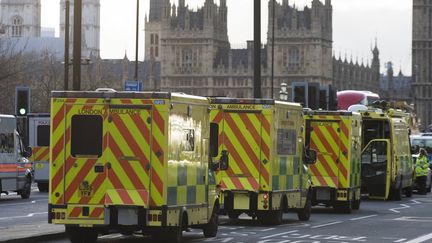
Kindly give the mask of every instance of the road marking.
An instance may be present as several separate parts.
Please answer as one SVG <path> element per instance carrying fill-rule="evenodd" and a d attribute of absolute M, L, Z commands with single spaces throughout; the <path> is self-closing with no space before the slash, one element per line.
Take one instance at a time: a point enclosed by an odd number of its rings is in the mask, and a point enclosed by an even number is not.
<path fill-rule="evenodd" d="M 48 201 L 48 199 L 43 199 L 39 200 L 34 200 L 30 202 L 17 203 L 1 204 L 0 203 L 0 207 L 5 206 L 13 206 L 17 205 L 30 204 L 35 204 L 37 202 L 44 201 Z"/>
<path fill-rule="evenodd" d="M 282 233 L 275 234 L 262 237 L 259 239 L 266 239 L 270 238 L 284 235 L 292 233 L 298 232 L 298 230 L 292 230 L 294 231 L 290 231 Z"/>
<path fill-rule="evenodd" d="M 360 220 L 369 218 L 379 216 L 375 214 L 373 215 L 372 215 L 361 217 L 353 218 L 349 220 L 353 221 Z"/>
<path fill-rule="evenodd" d="M 259 230 L 262 232 L 271 231 L 271 230 L 275 230 L 277 228 L 266 228 L 268 229 Z"/>
<path fill-rule="evenodd" d="M 399 205 L 403 207 L 393 208 L 388 210 L 395 212 L 396 213 L 400 213 L 399 209 L 400 210 L 401 209 L 405 209 L 410 208 L 410 206 L 405 204 L 401 204 Z"/>
<path fill-rule="evenodd" d="M 409 217 L 403 216 L 405 217 L 396 218 L 392 220 L 398 221 L 402 221 L 417 222 L 432 222 L 432 217 Z"/>
<path fill-rule="evenodd" d="M 412 203 L 410 204 L 422 204 L 422 203 L 416 200 L 411 200 Z"/>
<path fill-rule="evenodd" d="M 425 242 L 431 239 L 432 239 L 432 233 L 425 235 L 419 237 L 406 242 L 404 243 L 418 243 Z"/>
<path fill-rule="evenodd" d="M 119 238 L 123 236 L 122 234 L 111 234 L 109 235 L 105 235 L 98 238 L 110 239 Z"/>
<path fill-rule="evenodd" d="M 38 213 L 31 213 L 24 216 L 18 216 L 8 217 L 4 217 L 0 218 L 0 220 L 9 220 L 13 219 L 26 218 L 32 217 L 36 215 L 41 215 L 49 213 L 47 212 L 42 212 Z"/>
<path fill-rule="evenodd" d="M 329 223 L 315 226 L 311 227 L 312 229 L 319 228 L 332 225 L 343 223 L 342 221 L 337 221 L 335 222 Z"/>

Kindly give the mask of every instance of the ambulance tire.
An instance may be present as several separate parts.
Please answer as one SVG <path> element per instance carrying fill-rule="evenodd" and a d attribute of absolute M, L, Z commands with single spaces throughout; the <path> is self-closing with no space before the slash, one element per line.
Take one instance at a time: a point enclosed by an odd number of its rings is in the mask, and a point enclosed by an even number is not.
<path fill-rule="evenodd" d="M 71 243 L 95 243 L 97 240 L 98 236 L 98 232 L 91 228 L 83 228 L 68 226 L 66 226 L 66 232 L 70 239 Z"/>
<path fill-rule="evenodd" d="M 350 199 L 349 201 L 343 202 L 335 202 L 334 208 L 338 213 L 349 214 L 351 213 L 353 208 L 352 206 L 352 202 Z"/>
<path fill-rule="evenodd" d="M 31 191 L 31 180 L 29 180 L 27 179 L 25 184 L 23 190 L 19 191 L 21 192 L 19 193 L 22 199 L 28 199 L 30 197 Z"/>
<path fill-rule="evenodd" d="M 403 192 L 402 185 L 399 185 L 399 187 L 394 189 L 393 192 L 393 198 L 395 201 L 399 201 L 402 200 L 402 194 Z"/>
<path fill-rule="evenodd" d="M 306 204 L 304 208 L 297 212 L 298 218 L 301 221 L 309 221 L 311 213 L 312 207 L 312 202 L 310 194 L 307 198 Z"/>
<path fill-rule="evenodd" d="M 238 219 L 239 217 L 242 213 L 240 212 L 235 212 L 231 211 L 227 213 L 230 220 L 231 219 Z"/>
<path fill-rule="evenodd" d="M 356 199 L 358 200 L 354 200 L 352 204 L 352 209 L 354 210 L 358 210 L 360 209 L 361 199 Z"/>
<path fill-rule="evenodd" d="M 45 183 L 40 182 L 38 183 L 37 184 L 37 185 L 39 192 L 48 192 L 49 186 L 48 187 L 48 183 L 45 182 Z"/>
<path fill-rule="evenodd" d="M 212 215 L 209 222 L 203 228 L 203 233 L 205 238 L 207 238 L 216 237 L 218 230 L 218 222 L 219 216 L 218 214 L 219 208 L 216 204 L 213 210 Z"/>
<path fill-rule="evenodd" d="M 413 193 L 413 189 L 412 186 L 410 186 L 406 188 L 405 191 L 405 196 L 409 198 L 412 197 Z"/>
<path fill-rule="evenodd" d="M 167 241 L 165 241 L 163 242 L 178 243 L 182 242 L 183 238 L 182 233 L 183 235 L 183 228 L 180 226 L 176 226 L 174 227 L 168 227 L 166 231 L 166 238 L 163 239 Z"/>

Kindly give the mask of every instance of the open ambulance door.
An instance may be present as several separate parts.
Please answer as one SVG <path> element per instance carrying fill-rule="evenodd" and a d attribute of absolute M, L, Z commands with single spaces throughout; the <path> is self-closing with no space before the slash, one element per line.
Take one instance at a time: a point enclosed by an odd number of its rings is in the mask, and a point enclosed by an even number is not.
<path fill-rule="evenodd" d="M 361 171 L 362 179 L 362 188 L 368 193 L 370 198 L 381 199 L 385 200 L 388 198 L 390 189 L 391 168 L 391 164 L 390 141 L 387 139 L 374 139 L 376 140 L 371 140 L 362 152 L 362 160 Z"/>

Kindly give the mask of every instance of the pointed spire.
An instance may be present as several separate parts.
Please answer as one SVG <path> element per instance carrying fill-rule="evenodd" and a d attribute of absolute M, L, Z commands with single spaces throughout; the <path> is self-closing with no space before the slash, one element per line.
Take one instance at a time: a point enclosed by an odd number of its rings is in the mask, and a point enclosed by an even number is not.
<path fill-rule="evenodd" d="M 127 50 L 125 48 L 125 54 L 123 59 L 126 60 L 128 60 L 127 54 Z"/>

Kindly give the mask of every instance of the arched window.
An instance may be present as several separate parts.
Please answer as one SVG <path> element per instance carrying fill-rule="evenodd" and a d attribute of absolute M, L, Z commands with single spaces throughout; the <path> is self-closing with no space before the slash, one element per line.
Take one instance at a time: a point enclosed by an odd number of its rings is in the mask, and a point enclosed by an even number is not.
<path fill-rule="evenodd" d="M 155 48 L 155 57 L 158 57 L 159 55 L 159 51 L 157 45 Z"/>
<path fill-rule="evenodd" d="M 154 34 L 151 34 L 150 37 L 151 41 L 150 39 L 150 42 L 153 46 L 154 42 Z"/>
<path fill-rule="evenodd" d="M 188 49 L 184 50 L 183 49 L 182 58 L 182 62 L 184 67 L 191 67 L 192 65 L 192 50 Z"/>
<path fill-rule="evenodd" d="M 12 20 L 12 37 L 22 37 L 23 22 L 21 17 L 19 16 L 14 16 Z"/>
<path fill-rule="evenodd" d="M 159 39 L 158 34 L 155 34 L 155 44 L 158 45 L 159 43 Z"/>
<path fill-rule="evenodd" d="M 295 70 L 299 68 L 300 66 L 300 52 L 298 48 L 294 47 L 292 48 L 290 48 L 288 54 L 288 69 L 293 70 Z"/>

